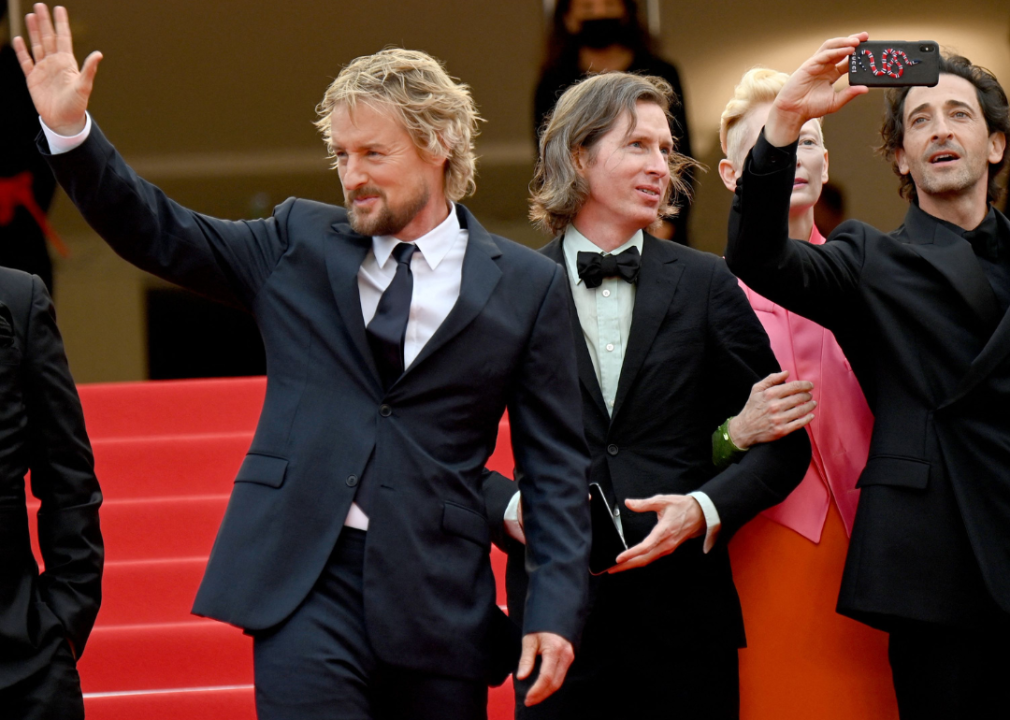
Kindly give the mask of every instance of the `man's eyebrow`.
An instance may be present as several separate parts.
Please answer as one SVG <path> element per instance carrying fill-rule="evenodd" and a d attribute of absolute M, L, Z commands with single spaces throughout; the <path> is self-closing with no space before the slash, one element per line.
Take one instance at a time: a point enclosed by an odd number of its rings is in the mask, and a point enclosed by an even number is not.
<path fill-rule="evenodd" d="M 921 111 L 925 110 L 931 106 L 931 103 L 925 102 L 914 108 L 907 113 L 908 116 L 910 116 Z"/>
<path fill-rule="evenodd" d="M 945 108 L 961 107 L 970 110 L 974 111 L 974 108 L 968 103 L 964 101 L 952 99 L 953 100 L 948 100 L 945 104 Z"/>

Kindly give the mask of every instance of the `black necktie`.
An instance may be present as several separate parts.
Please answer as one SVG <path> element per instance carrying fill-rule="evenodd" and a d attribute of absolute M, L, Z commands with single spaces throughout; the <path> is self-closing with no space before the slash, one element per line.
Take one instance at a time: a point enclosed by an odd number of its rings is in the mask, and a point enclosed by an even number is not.
<path fill-rule="evenodd" d="M 604 278 L 613 277 L 620 277 L 629 283 L 633 284 L 637 282 L 641 261 L 640 253 L 637 247 L 633 247 L 616 255 L 605 254 L 596 252 L 577 252 L 577 266 L 578 274 L 588 288 L 595 288 L 600 286 Z"/>
<path fill-rule="evenodd" d="M 404 372 L 404 343 L 411 302 L 413 281 L 410 266 L 412 255 L 417 249 L 413 243 L 400 243 L 393 249 L 392 254 L 398 264 L 393 279 L 380 298 L 375 314 L 367 327 L 366 332 L 369 342 L 384 388 L 388 389 Z"/>

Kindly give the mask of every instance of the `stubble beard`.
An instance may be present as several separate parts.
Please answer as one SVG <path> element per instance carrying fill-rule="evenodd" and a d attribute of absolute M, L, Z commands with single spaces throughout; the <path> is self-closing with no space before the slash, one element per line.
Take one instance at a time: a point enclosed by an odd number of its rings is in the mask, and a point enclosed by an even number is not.
<path fill-rule="evenodd" d="M 955 194 L 973 188 L 983 176 L 988 177 L 988 162 L 984 157 L 980 163 L 963 152 L 959 147 L 962 166 L 952 173 L 931 173 L 932 164 L 928 160 L 928 155 L 935 152 L 937 148 L 931 148 L 920 163 L 922 170 L 919 174 L 920 178 L 916 185 L 917 191 L 929 195 L 940 195 Z"/>
<path fill-rule="evenodd" d="M 415 194 L 398 207 L 391 207 L 386 198 L 386 194 L 377 188 L 367 187 L 348 193 L 345 202 L 351 227 L 358 234 L 368 236 L 395 235 L 402 231 L 426 205 L 430 198 L 430 192 L 426 184 L 422 184 Z M 370 213 L 361 215 L 354 207 L 353 200 L 362 195 L 377 195 L 381 200 L 381 204 Z"/>

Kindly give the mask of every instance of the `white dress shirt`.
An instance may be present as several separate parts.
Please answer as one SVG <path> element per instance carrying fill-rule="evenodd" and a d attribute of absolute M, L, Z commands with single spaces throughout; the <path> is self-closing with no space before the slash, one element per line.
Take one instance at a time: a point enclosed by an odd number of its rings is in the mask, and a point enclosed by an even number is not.
<path fill-rule="evenodd" d="M 574 225 L 569 225 L 564 234 L 563 249 L 570 287 L 586 343 L 608 412 L 612 414 L 618 385 L 631 329 L 636 291 L 636 286 L 619 277 L 604 279 L 599 287 L 587 288 L 578 274 L 577 257 L 579 252 L 602 252 L 600 248 L 576 229 Z M 687 494 L 700 504 L 707 526 L 704 548 L 706 554 L 714 545 L 721 523 L 717 509 L 705 492 L 696 491 Z M 519 493 L 515 493 L 507 507 L 504 520 L 508 534 L 524 543 L 524 532 L 518 520 Z M 644 234 L 640 229 L 626 242 L 606 255 L 616 255 L 635 246 L 642 253 Z M 621 526 L 620 515 L 616 521 Z"/>
<path fill-rule="evenodd" d="M 414 242 L 419 251 L 413 254 L 410 267 L 413 278 L 413 289 L 405 339 L 404 364 L 408 368 L 448 315 L 459 297 L 463 261 L 468 241 L 468 232 L 461 228 L 454 204 L 450 203 L 448 216 L 442 223 Z M 382 294 L 395 276 L 397 262 L 389 260 L 393 250 L 400 241 L 391 236 L 374 236 L 371 247 L 357 274 L 362 314 L 366 327 L 373 317 Z M 58 135 L 39 119 L 53 155 L 68 152 L 82 144 L 90 134 L 92 125 L 91 116 L 87 114 L 85 128 L 73 137 Z M 353 502 L 344 524 L 365 531 L 368 527 L 368 516 Z"/>

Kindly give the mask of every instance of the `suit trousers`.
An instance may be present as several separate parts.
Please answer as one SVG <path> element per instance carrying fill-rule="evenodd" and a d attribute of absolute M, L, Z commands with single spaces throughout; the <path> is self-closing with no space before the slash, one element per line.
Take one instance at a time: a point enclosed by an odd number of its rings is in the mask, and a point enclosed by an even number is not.
<path fill-rule="evenodd" d="M 901 720 L 977 720 L 983 718 L 1007 717 L 1010 707 L 1010 617 L 1005 617 L 1001 627 L 982 629 L 957 628 L 927 623 L 908 622 L 890 632 L 889 656 Z"/>
<path fill-rule="evenodd" d="M 693 639 L 682 647 L 658 646 L 650 641 L 649 629 L 657 620 L 612 613 L 598 606 L 590 614 L 575 659 L 561 688 L 544 702 L 529 708 L 524 706 L 523 700 L 539 668 L 526 681 L 516 681 L 516 720 L 650 720 L 654 718 L 673 720 L 739 720 L 739 671 L 738 650 L 734 645 L 723 643 L 705 644 Z"/>
<path fill-rule="evenodd" d="M 80 679 L 72 653 L 66 641 L 61 638 L 57 649 L 49 663 L 37 672 L 7 688 L 0 688 L 0 716 L 5 720 L 84 720 L 84 707 Z"/>
<path fill-rule="evenodd" d="M 323 572 L 312 591 L 291 617 L 276 627 L 254 634 L 254 658 L 257 712 L 261 720 L 487 720 L 487 685 L 482 682 L 435 675 L 392 666 L 377 659 L 365 628 L 363 598 L 363 567 L 366 532 L 345 527 Z"/>

